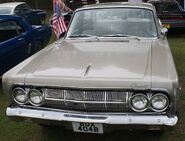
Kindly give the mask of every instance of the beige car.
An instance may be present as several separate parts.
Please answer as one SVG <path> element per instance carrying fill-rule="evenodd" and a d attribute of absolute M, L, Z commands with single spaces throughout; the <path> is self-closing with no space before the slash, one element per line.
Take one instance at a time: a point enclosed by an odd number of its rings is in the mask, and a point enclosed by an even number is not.
<path fill-rule="evenodd" d="M 177 102 L 179 87 L 177 74 L 173 59 L 168 42 L 165 36 L 167 30 L 161 27 L 159 21 L 156 16 L 155 8 L 149 4 L 113 3 L 86 6 L 75 11 L 68 31 L 63 39 L 61 39 L 48 46 L 12 69 L 3 76 L 3 87 L 4 91 L 10 98 L 10 105 L 6 111 L 7 116 L 18 119 L 32 120 L 42 124 L 56 124 L 63 125 L 71 129 L 75 132 L 96 133 L 102 134 L 108 130 L 122 127 L 131 128 L 144 128 L 148 130 L 154 130 L 177 125 L 178 119 L 177 114 Z"/>

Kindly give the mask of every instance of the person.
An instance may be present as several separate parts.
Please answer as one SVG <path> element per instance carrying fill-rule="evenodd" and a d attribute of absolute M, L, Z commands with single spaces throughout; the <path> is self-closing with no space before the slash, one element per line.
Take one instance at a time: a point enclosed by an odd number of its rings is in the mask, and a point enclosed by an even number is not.
<path fill-rule="evenodd" d="M 67 27 L 63 17 L 64 12 L 69 12 L 67 13 L 73 12 L 70 8 L 65 5 L 64 0 L 53 0 L 53 4 L 54 14 L 52 20 L 52 27 L 54 32 L 57 37 L 57 39 L 61 38 L 65 33 L 67 31 Z"/>
<path fill-rule="evenodd" d="M 64 0 L 56 0 L 58 3 L 60 7 L 61 12 L 73 12 L 73 10 L 72 10 L 68 7 L 66 6 L 64 2 L 66 1 Z"/>

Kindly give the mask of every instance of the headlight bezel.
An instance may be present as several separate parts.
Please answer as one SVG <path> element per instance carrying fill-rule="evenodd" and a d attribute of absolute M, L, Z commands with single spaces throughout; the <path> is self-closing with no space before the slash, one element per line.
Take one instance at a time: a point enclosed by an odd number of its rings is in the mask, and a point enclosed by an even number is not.
<path fill-rule="evenodd" d="M 133 94 L 130 98 L 129 103 L 131 109 L 136 112 L 143 112 L 147 110 L 149 105 L 149 100 L 146 94 L 142 93 L 137 93 Z M 132 102 L 133 98 L 138 97 L 138 96 L 142 96 L 147 100 L 147 104 L 146 105 L 143 109 L 138 109 L 134 107 Z"/>
<path fill-rule="evenodd" d="M 37 107 L 41 106 L 45 103 L 45 99 L 44 95 L 40 90 L 36 89 L 30 89 L 30 91 L 28 93 L 28 99 L 30 104 Z M 34 91 L 39 93 L 37 94 L 41 94 L 40 95 L 42 98 L 41 102 L 37 103 L 32 101 L 34 100 L 31 100 L 31 96 L 30 98 L 32 92 Z"/>
<path fill-rule="evenodd" d="M 163 93 L 155 93 L 155 95 L 154 93 L 150 99 L 150 106 L 153 111 L 158 112 L 162 112 L 166 110 L 168 109 L 166 108 L 168 108 L 170 104 L 169 97 Z M 165 98 L 166 99 L 166 103 L 164 107 L 165 108 L 159 109 L 155 108 L 152 103 L 152 100 L 157 96 L 161 96 Z"/>
<path fill-rule="evenodd" d="M 13 89 L 11 93 L 12 93 L 12 97 L 15 103 L 20 104 L 18 105 L 23 105 L 27 103 L 28 101 L 28 96 L 26 90 L 20 87 L 17 87 Z M 16 90 L 21 90 L 25 95 L 25 101 L 23 102 L 18 101 L 15 95 L 15 91 L 18 91 Z"/>

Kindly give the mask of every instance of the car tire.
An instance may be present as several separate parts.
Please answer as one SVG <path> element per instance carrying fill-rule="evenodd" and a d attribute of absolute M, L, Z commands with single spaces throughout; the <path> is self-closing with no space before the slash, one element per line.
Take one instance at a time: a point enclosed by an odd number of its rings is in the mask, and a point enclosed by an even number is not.
<path fill-rule="evenodd" d="M 40 41 L 36 41 L 34 45 L 33 52 L 33 54 L 37 52 L 43 48 L 43 43 Z"/>

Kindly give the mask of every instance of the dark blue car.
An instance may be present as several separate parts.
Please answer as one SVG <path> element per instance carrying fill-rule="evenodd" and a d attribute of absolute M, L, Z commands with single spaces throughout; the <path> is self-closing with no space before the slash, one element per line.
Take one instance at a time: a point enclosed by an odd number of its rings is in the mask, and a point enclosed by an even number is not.
<path fill-rule="evenodd" d="M 46 18 L 47 13 L 46 12 L 45 10 L 33 9 L 28 5 L 24 2 L 9 2 L 7 3 L 0 3 L 0 15 L 16 15 L 24 17 L 31 25 L 39 25 L 44 23 Z"/>
<path fill-rule="evenodd" d="M 150 0 L 149 3 L 153 4 L 155 6 L 158 18 L 161 20 L 163 26 L 169 29 L 185 29 L 185 12 L 178 2 L 174 0 L 172 1 L 168 1 L 154 0 Z"/>
<path fill-rule="evenodd" d="M 28 23 L 24 18 L 17 16 L 0 15 L 0 76 L 8 70 L 16 65 L 22 61 L 35 53 L 41 49 L 46 45 L 47 45 L 50 39 L 51 35 L 51 27 L 50 27 L 46 25 L 41 25 L 33 26 Z"/>

